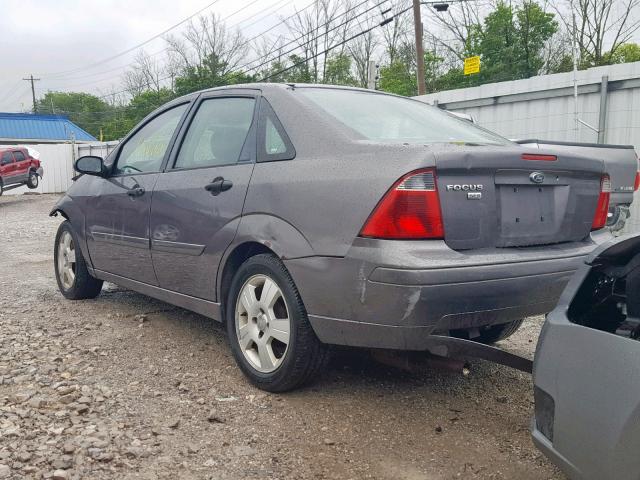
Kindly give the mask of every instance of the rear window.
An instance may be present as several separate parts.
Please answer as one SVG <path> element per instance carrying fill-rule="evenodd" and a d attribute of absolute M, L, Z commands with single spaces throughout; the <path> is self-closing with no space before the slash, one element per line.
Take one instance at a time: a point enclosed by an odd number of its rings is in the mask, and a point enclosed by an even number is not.
<path fill-rule="evenodd" d="M 22 151 L 14 151 L 13 153 L 16 161 L 19 162 L 25 160 L 25 156 Z"/>
<path fill-rule="evenodd" d="M 510 141 L 479 127 L 465 120 L 459 119 L 444 111 L 421 102 L 405 98 L 382 94 L 348 90 L 321 88 L 300 88 L 296 90 L 331 116 L 368 140 L 392 143 L 428 144 L 433 143 L 458 143 L 476 145 L 510 145 Z"/>

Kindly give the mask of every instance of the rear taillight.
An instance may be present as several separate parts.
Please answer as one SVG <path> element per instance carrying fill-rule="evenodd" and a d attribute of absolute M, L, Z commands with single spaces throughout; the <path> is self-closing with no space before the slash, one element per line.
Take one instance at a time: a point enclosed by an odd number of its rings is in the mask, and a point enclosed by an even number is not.
<path fill-rule="evenodd" d="M 426 169 L 409 173 L 396 182 L 380 201 L 366 222 L 359 236 L 386 239 L 440 239 L 444 237 L 444 231 L 434 169 Z"/>
<path fill-rule="evenodd" d="M 602 176 L 601 183 L 601 187 L 596 210 L 592 224 L 592 230 L 602 229 L 606 225 L 611 188 L 610 177 L 606 174 Z"/>
<path fill-rule="evenodd" d="M 636 174 L 634 184 L 634 191 L 638 191 L 638 190 L 640 186 L 640 171 L 638 172 L 636 172 Z"/>

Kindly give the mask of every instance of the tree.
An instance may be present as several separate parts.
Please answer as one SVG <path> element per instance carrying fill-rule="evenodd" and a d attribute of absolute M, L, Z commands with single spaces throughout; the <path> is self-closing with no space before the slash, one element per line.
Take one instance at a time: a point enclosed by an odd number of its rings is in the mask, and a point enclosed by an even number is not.
<path fill-rule="evenodd" d="M 613 54 L 610 50 L 607 54 L 607 58 L 609 63 L 614 64 L 634 62 L 640 61 L 640 45 L 633 43 L 627 43 L 619 46 Z"/>
<path fill-rule="evenodd" d="M 37 101 L 37 109 L 39 113 L 62 114 L 68 116 L 70 120 L 95 137 L 99 137 L 100 133 L 100 127 L 106 123 L 114 114 L 114 110 L 107 102 L 96 96 L 87 93 L 79 92 L 56 92 L 50 91 Z"/>
<path fill-rule="evenodd" d="M 610 64 L 615 57 L 618 49 L 631 39 L 640 26 L 640 19 L 636 13 L 640 7 L 640 0 L 565 0 L 565 2 L 555 7 L 566 28 L 576 39 L 579 51 L 579 63 L 581 68 Z"/>
<path fill-rule="evenodd" d="M 528 1 L 516 7 L 501 2 L 497 4 L 495 9 L 485 19 L 482 27 L 478 26 L 473 34 L 476 38 L 477 49 L 476 53 L 481 55 L 482 63 L 482 70 L 475 80 L 483 83 L 526 78 L 533 76 L 539 73 L 545 62 L 543 48 L 546 41 L 552 37 L 557 30 L 558 26 L 553 14 L 544 12 L 538 4 L 532 1 Z"/>
<path fill-rule="evenodd" d="M 325 73 L 324 74 L 323 82 L 329 84 L 355 86 L 357 82 L 351 73 L 351 66 L 352 58 L 344 53 L 342 54 L 338 54 L 328 57 L 325 63 L 324 68 Z"/>
<path fill-rule="evenodd" d="M 145 117 L 154 110 L 175 97 L 174 92 L 167 88 L 162 88 L 158 90 L 148 90 L 133 97 L 128 105 L 122 107 L 114 110 L 111 119 L 104 124 L 103 131 L 106 140 L 110 140 L 119 139 L 123 137 Z"/>

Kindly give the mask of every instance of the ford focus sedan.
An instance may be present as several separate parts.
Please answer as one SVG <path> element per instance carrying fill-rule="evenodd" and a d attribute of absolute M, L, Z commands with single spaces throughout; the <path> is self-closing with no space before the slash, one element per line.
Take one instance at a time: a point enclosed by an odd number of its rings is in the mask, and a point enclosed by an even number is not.
<path fill-rule="evenodd" d="M 225 322 L 232 351 L 243 373 L 258 387 L 272 391 L 290 390 L 313 378 L 323 367 L 328 345 L 423 351 L 429 334 L 446 334 L 491 343 L 515 333 L 525 316 L 549 312 L 581 260 L 604 238 L 610 185 L 601 160 L 527 149 L 419 101 L 372 91 L 328 86 L 259 84 L 206 90 L 174 100 L 146 117 L 107 158 L 81 157 L 75 167 L 82 174 L 51 213 L 64 216 L 55 240 L 55 267 L 58 286 L 67 299 L 97 297 L 105 280 Z"/>

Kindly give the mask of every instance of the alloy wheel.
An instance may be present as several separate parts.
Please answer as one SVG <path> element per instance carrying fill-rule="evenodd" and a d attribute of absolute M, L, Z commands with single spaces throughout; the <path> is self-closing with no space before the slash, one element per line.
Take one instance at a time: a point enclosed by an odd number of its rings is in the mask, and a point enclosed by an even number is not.
<path fill-rule="evenodd" d="M 72 288 L 75 280 L 76 270 L 76 255 L 74 242 L 70 232 L 64 231 L 60 237 L 58 248 L 57 264 L 58 276 L 63 287 L 67 290 Z"/>
<path fill-rule="evenodd" d="M 281 289 L 272 278 L 266 275 L 260 274 L 249 278 L 240 290 L 236 303 L 235 328 L 241 351 L 244 357 L 255 370 L 264 373 L 270 373 L 276 370 L 282 363 L 288 350 L 290 340 L 291 326 L 288 308 Z"/>

